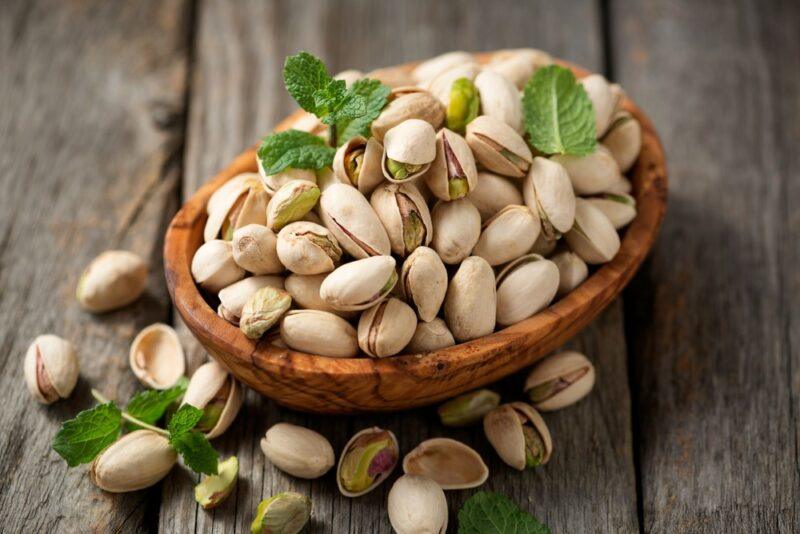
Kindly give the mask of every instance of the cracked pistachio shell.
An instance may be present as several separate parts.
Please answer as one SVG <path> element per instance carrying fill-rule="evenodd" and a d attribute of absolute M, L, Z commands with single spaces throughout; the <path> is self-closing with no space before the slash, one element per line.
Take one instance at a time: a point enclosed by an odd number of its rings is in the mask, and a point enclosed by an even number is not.
<path fill-rule="evenodd" d="M 429 92 L 420 88 L 414 88 L 412 92 L 408 88 L 402 87 L 393 90 L 388 103 L 371 125 L 371 135 L 379 141 L 385 141 L 385 137 L 388 131 L 409 119 L 417 119 L 426 122 L 435 130 L 439 128 L 444 121 L 445 111 L 440 102 Z"/>
<path fill-rule="evenodd" d="M 511 205 L 502 209 L 484 224 L 480 237 L 472 252 L 473 255 L 482 257 L 493 266 L 497 266 L 515 259 L 529 251 L 534 244 L 539 234 L 541 226 L 538 215 L 526 206 L 518 205 Z"/>
<path fill-rule="evenodd" d="M 172 386 L 185 374 L 185 357 L 179 337 L 171 326 L 161 323 L 155 323 L 140 331 L 133 341 L 129 353 L 129 364 L 137 379 L 145 386 L 153 389 L 162 390 Z"/>
<path fill-rule="evenodd" d="M 480 93 L 481 113 L 486 116 L 492 116 L 504 122 L 518 132 L 522 132 L 523 128 L 522 100 L 519 91 L 515 85 L 502 75 L 492 70 L 484 70 L 476 76 L 474 83 Z"/>
<path fill-rule="evenodd" d="M 339 489 L 342 494 L 348 497 L 357 497 L 372 491 L 386 479 L 395 468 L 399 458 L 399 445 L 393 432 L 376 427 L 372 427 L 356 433 L 345 446 L 339 459 L 336 476 Z"/>
<path fill-rule="evenodd" d="M 219 364 L 215 361 L 210 361 L 199 367 L 191 377 L 181 404 L 188 404 L 204 411 L 204 415 L 195 428 L 201 431 L 210 439 L 217 437 L 226 431 L 236 417 L 241 407 L 243 400 L 242 386 Z"/>
<path fill-rule="evenodd" d="M 442 72 L 428 82 L 426 87 L 431 93 L 436 98 L 441 102 L 445 109 L 449 107 L 453 84 L 459 79 L 464 78 L 473 82 L 482 69 L 477 63 L 471 62 L 457 65 Z"/>
<path fill-rule="evenodd" d="M 301 220 L 316 204 L 320 196 L 320 190 L 317 185 L 305 180 L 294 180 L 288 182 L 279 189 L 268 203 L 267 210 L 267 226 L 274 231 L 278 231 L 289 223 Z"/>
<path fill-rule="evenodd" d="M 481 421 L 486 414 L 500 405 L 500 395 L 488 389 L 479 389 L 474 391 L 463 394 L 452 399 L 441 405 L 437 411 L 443 425 L 457 427 L 470 425 Z"/>
<path fill-rule="evenodd" d="M 177 461 L 177 455 L 170 445 L 167 438 L 153 431 L 141 429 L 126 434 L 101 452 L 92 462 L 89 472 L 90 479 L 97 486 L 106 491 L 114 493 L 130 492 L 152 486 L 162 479 L 170 471 Z"/>
<path fill-rule="evenodd" d="M 538 254 L 544 257 L 547 257 L 555 250 L 559 240 L 548 239 L 544 232 L 540 232 L 539 236 L 533 246 L 529 252 L 532 253 Z"/>
<path fill-rule="evenodd" d="M 407 70 L 402 67 L 387 67 L 373 70 L 365 74 L 366 78 L 378 80 L 383 84 L 391 88 L 397 88 L 415 85 L 415 81 Z"/>
<path fill-rule="evenodd" d="M 403 462 L 403 472 L 408 474 L 425 476 L 433 480 L 444 490 L 469 489 L 479 486 L 487 480 L 489 471 L 479 454 L 475 450 L 463 443 L 449 438 L 433 438 L 422 442 L 405 456 Z"/>
<path fill-rule="evenodd" d="M 325 474 L 335 463 L 334 451 L 329 441 L 322 435 L 310 429 L 287 423 L 278 423 L 269 428 L 260 443 L 261 449 L 269 461 L 279 469 L 293 476 L 306 479 L 316 479 Z"/>
<path fill-rule="evenodd" d="M 552 64 L 553 60 L 550 55 L 540 50 L 529 48 L 524 49 L 513 49 L 500 51 L 495 53 L 492 60 L 487 64 L 486 68 L 502 75 L 520 90 L 522 90 L 527 82 L 538 68 Z"/>
<path fill-rule="evenodd" d="M 541 361 L 532 369 L 525 382 L 524 390 L 537 410 L 544 411 L 554 411 L 576 403 L 590 392 L 595 382 L 595 368 L 585 355 L 572 351 L 565 351 L 551 356 Z"/>
<path fill-rule="evenodd" d="M 431 241 L 433 230 L 430 212 L 424 199 L 414 184 L 406 183 L 385 183 L 374 190 L 371 196 L 370 202 L 373 209 L 381 221 L 388 235 L 391 244 L 392 252 L 404 258 L 418 247 L 428 245 Z"/>
<path fill-rule="evenodd" d="M 270 286 L 266 286 L 257 290 L 247 301 L 243 308 L 239 324 L 240 330 L 250 339 L 258 339 L 273 326 L 277 323 L 283 314 L 291 307 L 292 299 L 288 292 Z"/>
<path fill-rule="evenodd" d="M 466 197 L 449 202 L 439 201 L 435 205 L 432 211 L 432 219 L 434 230 L 431 246 L 439 255 L 445 264 L 458 264 L 469 256 L 480 236 L 481 230 L 481 221 L 480 214 L 475 206 Z"/>
<path fill-rule="evenodd" d="M 288 270 L 294 273 L 307 275 L 324 273 L 332 271 L 341 258 L 342 251 L 333 233 L 323 226 L 311 222 L 299 221 L 286 226 L 278 234 L 276 251 L 280 260 Z"/>
<path fill-rule="evenodd" d="M 454 67 L 466 64 L 474 64 L 475 60 L 471 53 L 463 51 L 452 51 L 437 56 L 421 62 L 412 70 L 411 76 L 416 82 L 421 84 L 425 82 L 433 79 L 440 74 Z"/>
<path fill-rule="evenodd" d="M 293 492 L 282 492 L 262 501 L 258 504 L 256 515 L 251 525 L 250 530 L 252 534 L 298 534 L 303 530 L 311 515 L 312 509 L 312 502 L 307 496 Z"/>
<path fill-rule="evenodd" d="M 433 249 L 426 247 L 419 247 L 404 261 L 400 275 L 400 282 L 404 298 L 417 313 L 422 321 L 427 322 L 431 321 L 436 317 L 443 302 L 447 289 L 448 277 L 446 268 L 440 257 Z"/>
<path fill-rule="evenodd" d="M 394 531 L 398 534 L 418 534 L 422 533 L 437 534 L 443 534 L 447 531 L 448 519 L 448 510 L 446 498 L 442 489 L 436 482 L 427 477 L 407 474 L 398 478 L 393 485 L 389 493 L 387 506 L 390 523 Z"/>
<path fill-rule="evenodd" d="M 559 272 L 559 280 L 557 296 L 562 296 L 567 294 L 572 291 L 585 281 L 588 276 L 588 266 L 578 255 L 569 250 L 565 250 L 553 255 L 550 259 L 556 266 Z"/>
<path fill-rule="evenodd" d="M 620 194 L 604 193 L 596 197 L 587 198 L 587 201 L 606 215 L 611 222 L 615 229 L 620 229 L 628 225 L 636 216 L 636 203 L 635 198 L 627 194 Z"/>
<path fill-rule="evenodd" d="M 495 117 L 481 115 L 467 125 L 466 140 L 473 152 L 476 160 L 488 170 L 502 175 L 517 178 L 523 178 L 533 160 L 530 149 L 520 134 L 507 124 Z"/>
<path fill-rule="evenodd" d="M 606 263 L 612 260 L 619 250 L 620 246 L 620 239 L 613 225 L 603 212 L 584 199 L 578 198 L 576 202 L 576 214 L 574 226 L 564 237 L 572 250 L 588 264 L 599 264 Z"/>
<path fill-rule="evenodd" d="M 530 209 L 538 214 L 541 221 L 542 232 L 549 240 L 554 241 L 571 229 L 574 221 L 575 209 L 575 196 L 572 184 L 567 170 L 557 162 L 541 157 L 536 157 L 533 162 L 523 183 L 523 194 L 525 203 Z"/>
<path fill-rule="evenodd" d="M 255 275 L 279 274 L 284 268 L 277 255 L 277 237 L 273 231 L 263 225 L 249 224 L 236 230 L 233 235 L 232 244 L 232 251 L 234 262 L 245 270 Z"/>
<path fill-rule="evenodd" d="M 341 317 L 332 313 L 316 310 L 291 310 L 283 317 L 280 327 L 281 340 L 289 347 L 294 350 L 331 357 L 352 357 L 358 354 L 358 346 L 356 330 L 351 324 Z"/>
<path fill-rule="evenodd" d="M 216 239 L 230 240 L 234 231 L 243 226 L 250 224 L 266 224 L 266 208 L 269 201 L 269 195 L 261 182 L 259 175 L 255 173 L 246 173 L 235 177 L 217 190 L 210 198 L 207 205 L 208 218 L 204 230 L 204 238 L 206 242 Z"/>
<path fill-rule="evenodd" d="M 147 279 L 147 265 L 139 256 L 131 252 L 122 250 L 113 250 L 104 252 L 95 258 L 85 269 L 78 283 L 76 294 L 77 299 L 82 308 L 93 313 L 99 313 L 117 309 L 133 302 L 142 294 L 145 288 Z"/>
<path fill-rule="evenodd" d="M 403 182 L 413 180 L 427 171 L 436 155 L 436 134 L 431 124 L 419 119 L 408 119 L 387 131 L 384 140 L 384 151 L 382 159 L 382 170 L 385 178 L 392 182 Z"/>
<path fill-rule="evenodd" d="M 191 263 L 191 272 L 196 283 L 210 292 L 217 293 L 225 287 L 245 277 L 245 271 L 234 262 L 231 241 L 213 240 L 205 243 L 196 251 Z"/>
<path fill-rule="evenodd" d="M 434 351 L 455 345 L 455 339 L 446 324 L 442 319 L 437 317 L 429 322 L 420 321 L 417 325 L 416 329 L 409 343 L 403 352 L 410 354 Z"/>
<path fill-rule="evenodd" d="M 595 152 L 585 156 L 563 155 L 552 156 L 551 160 L 564 166 L 568 173 L 576 195 L 592 195 L 605 191 L 615 183 L 620 175 L 619 167 L 611 154 L 606 147 L 598 143 Z"/>
<path fill-rule="evenodd" d="M 496 297 L 494 272 L 488 262 L 482 258 L 475 256 L 471 256 L 463 261 L 458 270 L 450 281 L 446 295 L 444 306 L 445 321 L 458 342 L 464 342 L 492 333 L 496 323 Z"/>
<path fill-rule="evenodd" d="M 339 179 L 356 187 L 362 194 L 367 195 L 385 180 L 381 169 L 383 150 L 383 146 L 374 137 L 368 140 L 361 136 L 356 136 L 351 138 L 337 150 L 333 163 L 333 171 Z"/>
<path fill-rule="evenodd" d="M 260 177 L 265 189 L 270 195 L 274 195 L 282 186 L 291 181 L 296 180 L 304 180 L 313 183 L 317 183 L 317 177 L 315 171 L 311 169 L 302 169 L 288 168 L 278 173 L 271 175 L 265 175 L 260 159 L 257 158 Z"/>
<path fill-rule="evenodd" d="M 611 122 L 612 116 L 615 111 L 616 106 L 619 95 L 615 94 L 606 78 L 598 74 L 591 74 L 580 80 L 593 106 L 595 112 L 596 136 L 599 139 L 604 135 Z"/>
<path fill-rule="evenodd" d="M 73 347 L 67 340 L 54 335 L 39 335 L 31 344 L 27 350 L 24 362 L 24 372 L 26 384 L 33 397 L 42 404 L 50 404 L 60 399 L 69 397 L 76 385 L 79 373 L 79 363 Z"/>
<path fill-rule="evenodd" d="M 618 113 L 615 117 L 608 131 L 602 139 L 602 143 L 610 152 L 619 166 L 621 172 L 625 173 L 633 166 L 640 152 L 642 144 L 642 137 L 641 126 L 637 120 L 632 117 L 630 113 L 624 111 Z"/>
<path fill-rule="evenodd" d="M 497 276 L 497 321 L 499 325 L 508 326 L 530 317 L 548 306 L 555 296 L 559 285 L 559 271 L 554 263 L 536 254 L 527 254 L 507 265 Z"/>
<path fill-rule="evenodd" d="M 257 290 L 268 286 L 280 289 L 284 289 L 284 281 L 283 277 L 275 275 L 258 276 L 248 277 L 226 287 L 219 292 L 218 297 L 220 301 L 220 305 L 218 309 L 218 314 L 230 322 L 238 326 L 244 305 Z"/>
<path fill-rule="evenodd" d="M 527 467 L 533 467 L 547 463 L 552 453 L 552 439 L 548 428 L 539 413 L 529 405 L 521 402 L 514 402 L 500 406 L 485 416 L 483 422 L 485 435 L 501 459 L 512 468 L 523 470 Z"/>
<path fill-rule="evenodd" d="M 340 184 L 329 185 L 323 192 L 320 201 L 319 214 L 323 222 L 343 248 L 356 259 L 362 259 L 371 256 L 388 255 L 391 251 L 390 241 L 380 220 L 365 197 L 357 190 L 350 185 Z"/>
<path fill-rule="evenodd" d="M 334 76 L 335 79 L 345 81 L 347 87 L 349 88 L 352 84 L 360 79 L 365 77 L 362 71 L 354 69 L 349 69 L 340 72 Z"/>
<path fill-rule="evenodd" d="M 364 310 L 376 304 L 389 295 L 397 281 L 396 262 L 392 256 L 375 256 L 347 263 L 339 267 L 327 276 L 320 287 L 320 296 L 330 305 L 339 310 Z"/>
<path fill-rule="evenodd" d="M 478 210 L 482 220 L 486 221 L 507 205 L 518 205 L 523 204 L 523 197 L 516 185 L 506 178 L 490 172 L 479 172 L 476 187 L 470 191 L 467 197 L 475 206 Z"/>
<path fill-rule="evenodd" d="M 449 129 L 442 128 L 436 136 L 436 156 L 429 170 L 424 176 L 424 180 L 433 195 L 442 200 L 446 201 L 455 200 L 465 196 L 477 187 L 478 175 L 476 164 L 472 151 L 464 138 Z"/>
<path fill-rule="evenodd" d="M 235 487 L 238 478 L 239 464 L 236 455 L 229 458 L 218 462 L 218 475 L 203 475 L 200 482 L 195 487 L 194 493 L 196 502 L 204 509 L 212 509 L 218 506 L 227 499 Z"/>
<path fill-rule="evenodd" d="M 396 298 L 389 298 L 366 310 L 361 314 L 358 324 L 358 339 L 360 348 L 370 356 L 381 358 L 397 354 L 409 343 L 416 329 L 417 318 L 412 308 L 402 301 Z"/>

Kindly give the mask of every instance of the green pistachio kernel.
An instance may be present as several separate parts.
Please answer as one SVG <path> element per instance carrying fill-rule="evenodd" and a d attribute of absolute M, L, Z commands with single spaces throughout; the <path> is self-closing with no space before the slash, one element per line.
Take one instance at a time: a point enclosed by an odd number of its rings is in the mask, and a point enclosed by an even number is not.
<path fill-rule="evenodd" d="M 452 83 L 450 94 L 450 100 L 446 112 L 446 122 L 447 128 L 461 134 L 465 132 L 466 125 L 478 116 L 479 111 L 480 99 L 478 91 L 474 84 L 468 78 L 459 78 Z"/>
<path fill-rule="evenodd" d="M 544 443 L 540 435 L 533 427 L 526 425 L 522 426 L 525 443 L 526 467 L 535 467 L 541 464 L 544 458 L 546 452 Z"/>
<path fill-rule="evenodd" d="M 451 200 L 455 200 L 462 197 L 466 196 L 469 191 L 469 186 L 468 181 L 466 177 L 455 177 L 448 180 L 448 189 L 449 195 Z"/>
<path fill-rule="evenodd" d="M 403 180 L 420 171 L 425 165 L 402 163 L 387 157 L 387 167 L 391 175 L 397 180 Z"/>
<path fill-rule="evenodd" d="M 443 426 L 467 426 L 481 421 L 485 415 L 498 406 L 500 402 L 500 395 L 487 389 L 479 389 L 456 397 L 441 405 L 437 410 Z"/>

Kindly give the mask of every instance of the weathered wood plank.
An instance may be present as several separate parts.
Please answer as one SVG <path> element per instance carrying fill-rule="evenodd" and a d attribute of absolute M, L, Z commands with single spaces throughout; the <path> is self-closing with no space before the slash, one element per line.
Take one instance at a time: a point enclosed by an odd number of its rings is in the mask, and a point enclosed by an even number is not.
<path fill-rule="evenodd" d="M 644 529 L 649 532 L 689 531 L 694 532 L 797 532 L 800 528 L 800 485 L 798 450 L 798 396 L 800 392 L 797 305 L 800 288 L 796 271 L 800 224 L 794 204 L 799 201 L 797 143 L 800 138 L 800 109 L 796 96 L 800 90 L 800 5 L 796 2 L 635 2 L 625 0 L 613 2 L 613 46 L 616 77 L 651 116 L 664 138 L 670 170 L 670 211 L 653 259 L 626 296 L 635 388 Z"/>
<path fill-rule="evenodd" d="M 186 70 L 186 2 L 178 0 L 129 3 L 28 1 L 3 1 L 0 8 L 0 239 L 0 389 L 3 393 L 0 448 L 0 530 L 7 532 L 37 532 L 140 531 L 154 525 L 159 490 L 117 496 L 100 491 L 88 481 L 85 468 L 69 469 L 49 445 L 61 422 L 92 405 L 89 387 L 96 387 L 113 397 L 127 399 L 138 386 L 127 366 L 128 345 L 138 329 L 152 322 L 168 320 L 169 301 L 160 268 L 163 231 L 177 204 Z M 88 261 L 104 249 L 124 247 L 141 254 L 152 266 L 146 295 L 129 309 L 95 317 L 80 311 L 73 297 L 77 280 Z M 25 389 L 22 366 L 25 350 L 35 336 L 50 332 L 66 337 L 76 346 L 81 362 L 81 378 L 72 398 L 47 408 L 36 404 Z"/>

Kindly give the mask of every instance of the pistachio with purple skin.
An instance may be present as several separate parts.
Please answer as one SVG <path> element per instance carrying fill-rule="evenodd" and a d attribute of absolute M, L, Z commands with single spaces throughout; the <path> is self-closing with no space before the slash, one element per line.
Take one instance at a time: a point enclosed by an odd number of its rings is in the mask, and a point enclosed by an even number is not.
<path fill-rule="evenodd" d="M 397 465 L 399 456 L 399 447 L 395 435 L 390 431 L 375 427 L 359 431 L 346 445 L 339 460 L 337 471 L 337 483 L 342 494 L 349 497 L 357 497 L 371 491 L 386 479 Z"/>

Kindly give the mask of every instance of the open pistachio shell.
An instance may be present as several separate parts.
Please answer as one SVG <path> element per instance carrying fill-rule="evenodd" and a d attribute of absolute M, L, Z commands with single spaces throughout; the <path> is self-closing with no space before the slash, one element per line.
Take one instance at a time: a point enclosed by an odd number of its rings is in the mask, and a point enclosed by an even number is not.
<path fill-rule="evenodd" d="M 563 155 L 552 156 L 551 160 L 561 164 L 566 168 L 573 186 L 576 195 L 592 195 L 605 191 L 615 183 L 620 175 L 619 167 L 610 152 L 602 144 L 598 144 L 594 152 L 585 156 Z"/>
<path fill-rule="evenodd" d="M 533 160 L 532 153 L 521 135 L 510 126 L 496 117 L 481 115 L 467 125 L 466 140 L 473 152 L 476 160 L 490 171 L 506 176 L 518 178 L 523 178 Z"/>
<path fill-rule="evenodd" d="M 518 402 L 513 402 L 500 406 L 485 416 L 483 423 L 485 435 L 503 461 L 510 466 L 519 470 L 547 463 L 552 453 L 552 441 L 550 433 L 544 421 L 536 410 L 524 403 Z"/>
<path fill-rule="evenodd" d="M 292 274 L 287 277 L 285 281 L 285 288 L 292 297 L 294 304 L 300 308 L 330 312 L 346 318 L 354 317 L 358 312 L 337 310 L 330 305 L 320 296 L 319 291 L 322 283 L 327 276 L 327 273 L 313 275 L 306 275 Z"/>
<path fill-rule="evenodd" d="M 389 239 L 382 224 L 367 200 L 361 193 L 350 185 L 340 184 L 329 185 L 323 192 L 320 201 L 319 214 L 324 224 L 331 232 L 342 247 L 357 260 L 373 256 L 390 254 L 391 248 Z"/>
<path fill-rule="evenodd" d="M 447 271 L 441 259 L 435 251 L 427 247 L 419 247 L 404 261 L 400 276 L 400 284 L 402 288 L 404 298 L 416 311 L 422 321 L 428 322 L 433 320 L 437 315 L 445 297 L 448 279 Z"/>
<path fill-rule="evenodd" d="M 524 390 L 537 410 L 546 411 L 554 411 L 576 403 L 590 392 L 595 382 L 595 368 L 585 355 L 572 351 L 565 351 L 551 356 L 541 361 L 532 369 L 525 382 Z"/>
<path fill-rule="evenodd" d="M 417 325 L 416 329 L 409 343 L 403 352 L 410 354 L 420 353 L 433 351 L 455 345 L 455 339 L 444 321 L 437 317 L 429 322 L 420 321 Z"/>
<path fill-rule="evenodd" d="M 57 336 L 48 334 L 38 336 L 31 344 L 26 353 L 24 363 L 24 372 L 27 388 L 38 402 L 45 404 L 50 404 L 60 399 L 69 397 L 76 385 L 79 374 L 79 363 L 73 347 L 68 341 Z"/>
<path fill-rule="evenodd" d="M 230 241 L 235 230 L 249 224 L 266 224 L 266 207 L 269 200 L 269 195 L 262 184 L 259 176 L 254 173 L 248 173 L 230 180 L 235 185 L 228 188 L 220 188 L 209 200 L 207 207 L 209 215 L 204 230 L 204 238 L 206 242 L 219 238 Z M 217 196 L 220 192 L 225 193 L 221 196 Z"/>
<path fill-rule="evenodd" d="M 601 74 L 591 74 L 580 80 L 592 104 L 595 112 L 596 131 L 596 135 L 598 139 L 604 135 L 611 122 L 612 116 L 615 111 L 618 95 L 614 94 L 608 81 Z"/>
<path fill-rule="evenodd" d="M 612 260 L 619 250 L 620 246 L 620 239 L 612 223 L 600 210 L 584 199 L 578 198 L 576 202 L 576 215 L 573 229 L 566 234 L 565 238 L 571 249 L 587 263 L 592 264 L 606 263 Z"/>
<path fill-rule="evenodd" d="M 246 303 L 255 292 L 264 287 L 268 286 L 280 289 L 284 289 L 284 280 L 282 276 L 274 275 L 266 275 L 262 276 L 255 276 L 246 278 L 228 286 L 221 290 L 218 295 L 220 302 L 220 306 L 217 311 L 219 315 L 237 326 L 242 313 L 242 309 Z"/>
<path fill-rule="evenodd" d="M 418 64 L 411 73 L 412 78 L 417 82 L 421 84 L 434 78 L 438 75 L 454 67 L 469 63 L 474 63 L 474 57 L 470 53 L 463 51 L 451 51 L 429 59 Z"/>
<path fill-rule="evenodd" d="M 210 214 L 217 211 L 221 208 L 228 209 L 242 191 L 247 188 L 248 184 L 259 178 L 257 173 L 248 172 L 236 175 L 213 192 L 206 204 L 206 214 Z"/>
<path fill-rule="evenodd" d="M 410 341 L 415 331 L 417 322 L 416 314 L 408 305 L 396 298 L 389 298 L 379 303 L 361 314 L 358 325 L 358 335 L 359 345 L 364 352 L 374 357 L 384 357 L 398 354 Z"/>
<path fill-rule="evenodd" d="M 472 82 L 481 71 L 481 66 L 473 62 L 468 62 L 447 69 L 437 75 L 428 82 L 426 87 L 431 93 L 435 97 L 442 103 L 445 108 L 449 106 L 452 93 L 453 84 L 458 80 L 464 78 Z"/>
<path fill-rule="evenodd" d="M 134 374 L 141 383 L 150 388 L 160 390 L 173 386 L 185 373 L 185 358 L 181 343 L 175 331 L 171 326 L 160 323 L 155 323 L 142 330 L 134 339 L 130 349 L 129 358 L 129 364 Z"/>
<path fill-rule="evenodd" d="M 444 263 L 449 264 L 457 264 L 464 260 L 470 253 L 479 239 L 481 230 L 481 221 L 480 214 L 473 204 L 465 197 L 449 202 L 440 201 L 435 204 L 431 215 L 434 228 L 434 233 L 431 243 L 432 248 L 438 253 Z"/>
<path fill-rule="evenodd" d="M 261 448 L 268 460 L 279 469 L 293 476 L 306 479 L 316 479 L 325 474 L 335 463 L 334 451 L 329 441 L 322 435 L 310 429 L 287 423 L 278 423 L 269 428 L 260 443 Z"/>
<path fill-rule="evenodd" d="M 536 157 L 533 161 L 523 184 L 523 194 L 525 203 L 530 209 L 538 214 L 542 224 L 542 231 L 549 240 L 554 241 L 571 229 L 574 221 L 575 207 L 575 197 L 573 187 L 567 170 L 557 162 L 541 157 Z"/>
<path fill-rule="evenodd" d="M 366 309 L 376 304 L 389 295 L 397 281 L 398 276 L 395 269 L 396 261 L 392 256 L 375 256 L 343 264 L 327 276 L 320 288 L 320 295 L 325 301 L 336 309 L 345 310 L 361 310 Z"/>
<path fill-rule="evenodd" d="M 476 76 L 474 83 L 480 93 L 481 111 L 483 115 L 495 117 L 512 127 L 516 132 L 523 132 L 523 121 L 522 102 L 519 90 L 514 84 L 502 75 L 492 70 L 484 70 Z"/>
<path fill-rule="evenodd" d="M 323 226 L 311 222 L 300 221 L 290 224 L 283 228 L 278 234 L 276 250 L 280 261 L 293 273 L 310 275 L 324 273 L 332 271 L 341 259 L 342 251 L 333 233 Z"/>
<path fill-rule="evenodd" d="M 486 414 L 497 407 L 500 403 L 500 395 L 488 389 L 479 389 L 458 396 L 441 405 L 437 410 L 437 412 L 443 425 L 455 427 L 467 426 L 481 421 Z"/>
<path fill-rule="evenodd" d="M 553 60 L 550 55 L 540 50 L 529 48 L 522 49 L 513 49 L 500 51 L 495 53 L 491 61 L 487 64 L 486 68 L 502 75 L 512 83 L 521 91 L 528 81 L 538 68 L 552 64 Z"/>
<path fill-rule="evenodd" d="M 531 249 L 539 234 L 541 226 L 538 215 L 526 206 L 518 205 L 510 205 L 502 209 L 484 224 L 480 237 L 472 252 L 473 255 L 482 257 L 493 267 L 513 260 L 521 256 Z"/>
<path fill-rule="evenodd" d="M 117 309 L 133 302 L 142 294 L 145 288 L 147 279 L 147 265 L 137 254 L 123 250 L 111 250 L 99 254 L 85 269 L 78 283 L 76 294 L 76 298 L 83 309 L 95 313 L 99 313 Z"/>
<path fill-rule="evenodd" d="M 489 471 L 479 454 L 473 449 L 461 442 L 447 438 L 434 438 L 422 442 L 404 457 L 403 464 L 403 473 L 425 476 L 437 482 L 444 490 L 473 488 L 481 485 L 488 479 Z"/>
<path fill-rule="evenodd" d="M 559 280 L 557 296 L 562 296 L 572 291 L 585 281 L 588 276 L 588 265 L 578 255 L 569 250 L 564 250 L 553 255 L 550 259 L 556 266 L 559 272 Z"/>
<path fill-rule="evenodd" d="M 190 379 L 186 392 L 182 400 L 182 404 L 187 404 L 204 411 L 203 417 L 195 428 L 205 433 L 207 438 L 212 439 L 224 433 L 234 420 L 240 409 L 243 401 L 242 385 L 219 364 L 215 361 L 210 361 L 197 369 Z"/>
<path fill-rule="evenodd" d="M 464 197 L 477 187 L 478 175 L 475 160 L 471 150 L 465 139 L 456 133 L 443 127 L 436 135 L 436 156 L 429 169 L 424 176 L 424 180 L 433 195 L 442 200 L 449 201 Z"/>
<path fill-rule="evenodd" d="M 409 119 L 418 119 L 429 123 L 434 130 L 438 129 L 444 119 L 445 111 L 441 103 L 429 92 L 420 88 L 413 88 L 413 92 L 406 88 L 402 87 L 393 90 L 388 103 L 371 125 L 371 133 L 377 141 L 384 141 L 387 132 L 396 126 Z"/>
<path fill-rule="evenodd" d="M 336 476 L 339 489 L 342 494 L 348 497 L 357 497 L 373 490 L 389 476 L 396 466 L 399 456 L 399 445 L 393 432 L 376 427 L 372 427 L 356 433 L 345 446 L 339 459 Z"/>
<path fill-rule="evenodd" d="M 436 482 L 427 477 L 406 474 L 398 478 L 393 485 L 389 493 L 387 506 L 390 523 L 397 534 L 417 534 L 421 533 L 442 534 L 446 533 L 448 522 L 448 511 L 446 498 L 442 489 Z"/>
<path fill-rule="evenodd" d="M 507 205 L 519 205 L 523 203 L 523 197 L 518 188 L 511 180 L 496 174 L 488 172 L 479 172 L 476 187 L 470 191 L 467 197 L 479 211 L 482 220 L 486 221 Z"/>
<path fill-rule="evenodd" d="M 134 491 L 155 485 L 170 471 L 177 461 L 177 454 L 170 445 L 167 438 L 151 430 L 140 429 L 126 434 L 106 448 L 94 459 L 89 470 L 90 479 L 98 487 L 108 492 L 117 493 Z"/>
<path fill-rule="evenodd" d="M 305 180 L 293 180 L 282 186 L 271 199 L 267 207 L 267 227 L 276 232 L 288 224 L 302 219 L 316 204 L 320 196 L 320 190 L 317 185 Z"/>
<path fill-rule="evenodd" d="M 381 168 L 383 152 L 383 146 L 374 137 L 368 140 L 361 136 L 353 136 L 337 150 L 333 163 L 333 170 L 339 179 L 353 185 L 364 195 L 368 195 L 380 184 L 385 180 Z"/>
<path fill-rule="evenodd" d="M 387 232 L 393 252 L 402 257 L 406 256 L 412 252 L 418 247 L 428 245 L 432 239 L 433 229 L 430 212 L 424 199 L 417 189 L 414 184 L 385 183 L 374 190 L 371 197 L 370 202 L 373 209 L 378 216 Z"/>
<path fill-rule="evenodd" d="M 351 357 L 358 354 L 358 346 L 356 330 L 349 322 L 335 314 L 323 311 L 313 310 L 291 310 L 283 317 L 280 327 L 281 340 L 289 347 L 298 351 L 330 357 Z"/>
<path fill-rule="evenodd" d="M 234 261 L 242 268 L 255 275 L 277 274 L 283 271 L 284 267 L 278 257 L 276 248 L 277 242 L 277 237 L 270 229 L 265 226 L 254 224 L 250 224 L 236 230 L 233 235 L 232 244 L 232 252 Z"/>
<path fill-rule="evenodd" d="M 384 140 L 384 150 L 382 162 L 382 171 L 385 178 L 390 181 L 395 182 L 411 181 L 425 173 L 436 156 L 436 135 L 432 125 L 420 119 L 408 119 L 387 131 Z"/>
<path fill-rule="evenodd" d="M 317 182 L 317 177 L 314 169 L 302 169 L 288 168 L 280 172 L 273 175 L 265 175 L 259 159 L 258 164 L 260 176 L 265 189 L 270 195 L 274 195 L 282 186 L 291 181 L 296 180 L 303 180 L 315 183 Z"/>
<path fill-rule="evenodd" d="M 495 277 L 491 266 L 482 258 L 473 256 L 464 260 L 456 273 L 450 281 L 446 295 L 444 306 L 444 313 L 446 322 L 456 340 L 460 342 L 468 341 L 492 333 L 496 323 L 496 304 Z"/>
<path fill-rule="evenodd" d="M 233 259 L 232 246 L 230 241 L 214 240 L 205 243 L 196 251 L 192 259 L 191 270 L 194 280 L 202 287 L 210 292 L 217 293 L 226 286 L 244 278 L 245 272 Z"/>
<path fill-rule="evenodd" d="M 194 493 L 196 502 L 205 510 L 216 508 L 226 500 L 235 488 L 238 477 L 239 465 L 238 460 L 236 456 L 232 456 L 224 460 L 218 461 L 218 473 L 215 475 L 203 475 L 200 482 L 196 485 Z"/>
<path fill-rule="evenodd" d="M 528 254 L 508 264 L 497 276 L 497 321 L 499 325 L 508 326 L 530 317 L 548 306 L 555 296 L 558 288 L 559 280 L 559 271 L 554 263 L 535 254 Z"/>
<path fill-rule="evenodd" d="M 627 112 L 622 111 L 616 115 L 608 131 L 602 139 L 602 143 L 610 152 L 619 166 L 621 172 L 625 173 L 632 167 L 638 156 L 641 150 L 642 142 L 641 124 Z"/>
<path fill-rule="evenodd" d="M 636 216 L 636 203 L 635 198 L 627 194 L 620 194 L 604 193 L 595 197 L 588 198 L 587 201 L 606 215 L 611 222 L 615 229 L 620 229 L 628 225 Z"/>

